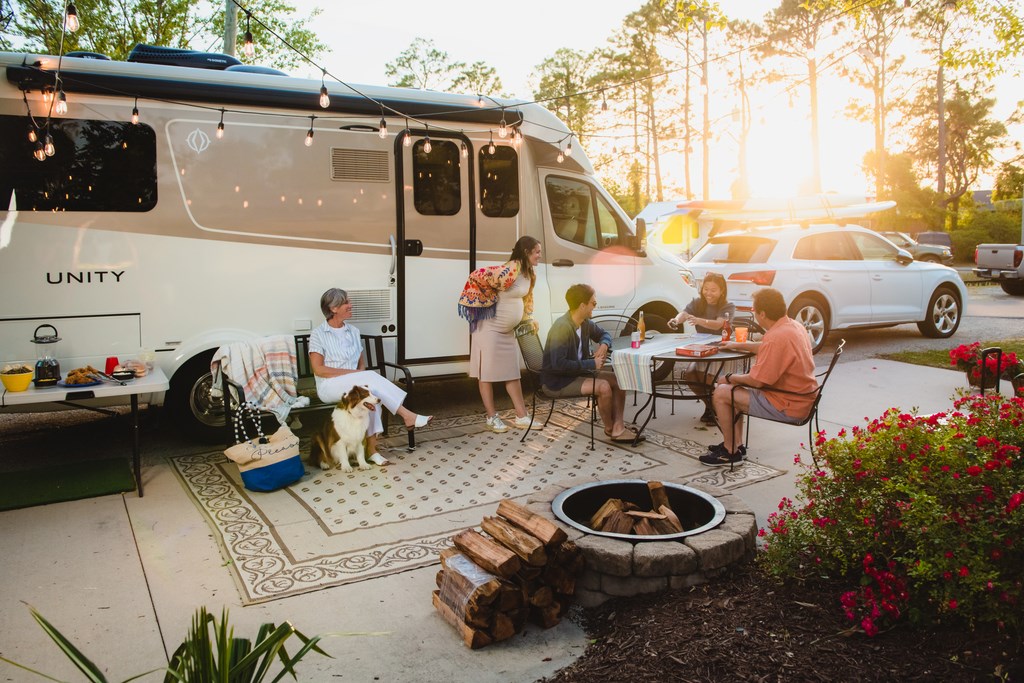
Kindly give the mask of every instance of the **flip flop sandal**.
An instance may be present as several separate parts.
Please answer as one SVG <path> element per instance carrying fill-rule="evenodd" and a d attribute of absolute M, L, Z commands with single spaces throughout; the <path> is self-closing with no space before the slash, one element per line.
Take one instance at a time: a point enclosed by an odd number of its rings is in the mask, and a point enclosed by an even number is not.
<path fill-rule="evenodd" d="M 385 458 L 379 453 L 376 452 L 369 456 L 368 460 L 372 463 L 379 466 L 385 466 L 390 464 L 390 461 Z"/>

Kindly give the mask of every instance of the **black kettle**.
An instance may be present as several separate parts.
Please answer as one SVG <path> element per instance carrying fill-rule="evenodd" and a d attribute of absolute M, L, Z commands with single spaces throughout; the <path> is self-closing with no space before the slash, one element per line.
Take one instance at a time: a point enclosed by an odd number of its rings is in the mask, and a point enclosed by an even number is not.
<path fill-rule="evenodd" d="M 37 345 L 34 382 L 37 387 L 54 386 L 61 378 L 61 372 L 59 363 L 56 357 L 56 348 L 55 344 L 61 340 L 54 326 L 47 324 L 38 326 L 35 330 L 32 343 Z M 52 334 L 41 334 L 41 330 L 45 328 L 52 330 Z"/>

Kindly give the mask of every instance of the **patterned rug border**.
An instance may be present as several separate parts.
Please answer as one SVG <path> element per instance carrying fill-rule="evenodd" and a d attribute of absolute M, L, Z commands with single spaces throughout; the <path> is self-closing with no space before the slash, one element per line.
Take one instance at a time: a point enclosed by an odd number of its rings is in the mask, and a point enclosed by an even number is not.
<path fill-rule="evenodd" d="M 173 470 L 189 497 L 209 524 L 244 604 L 256 604 L 424 567 L 436 563 L 438 553 L 450 545 L 450 537 L 455 529 L 405 538 L 388 537 L 378 544 L 345 551 L 297 558 L 261 505 L 241 485 L 237 473 L 219 450 L 168 458 Z M 699 472 L 685 480 L 730 489 L 779 476 L 784 472 L 756 463 L 749 462 L 731 471 L 721 468 Z M 419 445 L 460 435 L 473 435 L 483 432 L 483 419 L 475 414 L 445 419 L 436 418 L 429 429 L 417 431 Z M 576 432 L 577 437 L 589 437 L 588 407 L 569 401 L 560 401 L 551 422 L 559 427 Z M 646 443 L 695 459 L 706 450 L 706 446 L 648 429 Z M 666 464 L 648 445 L 634 450 L 624 445 L 602 442 L 603 446 L 625 450 L 655 464 L 631 471 L 637 473 Z M 299 506 L 306 507 L 310 518 L 326 532 L 331 531 L 295 492 L 286 491 Z M 395 451 L 401 451 L 405 440 L 404 431 L 389 430 L 388 445 Z M 490 500 L 459 508 L 459 512 L 494 504 Z M 341 535 L 368 530 L 356 529 L 336 533 Z M 501 496 L 515 499 L 529 495 L 533 491 L 524 491 L 522 496 Z M 480 523 L 478 516 L 465 528 Z"/>

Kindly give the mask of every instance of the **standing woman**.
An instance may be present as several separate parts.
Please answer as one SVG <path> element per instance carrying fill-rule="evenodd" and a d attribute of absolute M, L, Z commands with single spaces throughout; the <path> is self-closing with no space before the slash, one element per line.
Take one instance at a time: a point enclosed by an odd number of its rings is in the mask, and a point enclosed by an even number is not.
<path fill-rule="evenodd" d="M 494 402 L 494 383 L 503 382 L 516 410 L 515 427 L 525 429 L 530 423 L 522 390 L 519 360 L 514 330 L 523 320 L 529 320 L 533 310 L 533 290 L 536 278 L 535 269 L 541 258 L 541 245 L 537 239 L 524 235 L 516 242 L 508 262 L 502 265 L 478 269 L 470 274 L 459 301 L 459 315 L 470 322 L 471 335 L 470 376 L 478 379 L 480 395 L 485 409 L 487 427 L 497 433 L 507 432 L 508 427 L 497 414 Z"/>
<path fill-rule="evenodd" d="M 359 330 L 353 325 L 345 322 L 352 316 L 352 305 L 346 291 L 332 287 L 321 296 L 320 306 L 326 321 L 310 333 L 309 343 L 309 359 L 315 378 L 318 397 L 326 404 L 336 404 L 354 386 L 366 386 L 388 410 L 401 419 L 410 431 L 428 424 L 432 417 L 414 414 L 403 406 L 407 393 L 377 372 L 366 370 L 366 361 Z M 377 435 L 384 431 L 379 411 L 373 411 L 367 434 L 369 460 L 380 466 L 388 463 L 377 451 Z"/>
<path fill-rule="evenodd" d="M 735 305 L 727 301 L 727 285 L 724 276 L 718 273 L 708 273 L 702 283 L 699 297 L 693 299 L 678 315 L 667 323 L 672 330 L 687 321 L 693 324 L 697 332 L 714 334 L 721 332 L 726 318 L 732 320 L 735 316 Z M 707 373 L 708 363 L 689 363 L 684 371 L 683 378 L 694 393 L 705 397 L 706 409 L 700 420 L 708 424 L 717 424 L 714 411 L 710 402 L 710 394 L 713 389 L 712 382 L 714 378 Z"/>

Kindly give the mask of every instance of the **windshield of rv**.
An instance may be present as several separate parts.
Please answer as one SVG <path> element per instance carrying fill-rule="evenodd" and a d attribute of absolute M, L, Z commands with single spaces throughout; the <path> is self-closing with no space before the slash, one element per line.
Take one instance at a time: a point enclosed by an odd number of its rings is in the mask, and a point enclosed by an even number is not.
<path fill-rule="evenodd" d="M 632 234 L 626 223 L 610 202 L 597 191 L 596 187 L 585 181 L 558 176 L 548 176 L 546 180 L 546 192 L 551 216 L 555 233 L 562 239 L 584 246 L 597 249 L 623 243 Z"/>

